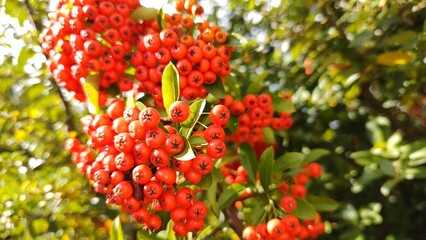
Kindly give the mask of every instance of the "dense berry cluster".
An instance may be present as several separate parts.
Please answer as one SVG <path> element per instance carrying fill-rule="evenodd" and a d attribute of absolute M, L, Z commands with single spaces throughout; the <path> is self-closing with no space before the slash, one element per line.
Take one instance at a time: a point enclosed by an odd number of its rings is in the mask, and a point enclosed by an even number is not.
<path fill-rule="evenodd" d="M 257 226 L 247 226 L 243 231 L 242 236 L 244 240 L 280 240 L 301 239 L 316 238 L 325 231 L 324 224 L 321 220 L 319 213 L 314 219 L 300 221 L 297 217 L 291 214 L 287 214 L 281 218 L 274 218 L 265 223 L 262 223 Z"/>
<path fill-rule="evenodd" d="M 69 1 L 61 0 L 56 9 L 49 14 L 50 24 L 45 30 L 42 36 L 43 41 L 42 45 L 49 58 L 48 65 L 55 79 L 64 89 L 74 93 L 77 100 L 84 101 L 85 97 L 81 83 L 87 76 L 92 75 L 97 77 L 100 85 L 100 102 L 105 104 L 106 96 L 106 91 L 112 84 L 116 85 L 122 90 L 128 90 L 133 87 L 133 81 L 124 74 L 130 65 L 125 58 L 133 51 L 133 47 L 138 41 L 143 29 L 142 25 L 131 18 L 131 13 L 140 5 L 138 0 L 124 1 L 112 1 L 78 0 Z"/>
<path fill-rule="evenodd" d="M 275 130 L 287 130 L 293 125 L 293 121 L 289 113 L 275 111 L 272 105 L 272 97 L 268 94 L 264 93 L 257 96 L 253 94 L 246 95 L 241 101 L 232 99 L 231 95 L 228 95 L 224 102 L 229 108 L 232 114 L 238 117 L 238 127 L 235 133 L 230 136 L 229 140 L 236 143 L 247 142 L 253 145 L 264 143 L 263 134 L 263 129 L 266 127 L 271 127 Z"/>
<path fill-rule="evenodd" d="M 292 214 L 293 210 L 297 207 L 297 199 L 303 199 L 307 194 L 306 185 L 309 181 L 310 178 L 316 178 L 321 176 L 321 165 L 316 162 L 304 165 L 302 170 L 293 177 L 292 183 L 290 183 L 283 181 L 277 184 L 277 189 L 282 195 L 279 204 L 283 216 L 280 218 L 275 218 L 271 219 L 265 223 L 262 223 L 257 226 L 247 226 L 243 232 L 243 240 L 261 240 L 278 239 L 282 240 L 293 239 L 299 239 L 316 238 L 320 234 L 324 233 L 325 229 L 324 225 L 319 214 L 317 213 L 315 219 L 301 220 Z"/>
<path fill-rule="evenodd" d="M 72 160 L 80 171 L 86 175 L 93 183 L 94 190 L 100 193 L 107 194 L 107 202 L 121 207 L 123 211 L 133 215 L 134 219 L 150 230 L 158 230 L 162 224 L 161 219 L 157 213 L 161 211 L 169 212 L 176 232 L 180 236 L 186 235 L 188 231 L 197 231 L 203 229 L 207 208 L 204 203 L 195 199 L 195 192 L 190 187 L 179 187 L 186 180 L 193 184 L 199 183 L 202 177 L 212 171 L 215 159 L 222 157 L 226 150 L 226 146 L 223 141 L 225 135 L 222 127 L 229 118 L 229 112 L 225 106 L 217 105 L 210 110 L 210 120 L 213 124 L 207 127 L 205 134 L 206 144 L 198 146 L 192 159 L 179 160 L 180 154 L 188 147 L 184 138 L 173 125 L 174 121 L 183 122 L 190 116 L 189 107 L 185 102 L 177 101 L 170 106 L 171 120 L 163 121 L 157 109 L 151 107 L 147 107 L 140 110 L 136 108 L 127 108 L 122 100 L 116 99 L 108 108 L 106 114 L 89 115 L 82 118 L 83 129 L 90 138 L 88 145 L 80 144 L 76 138 L 68 140 L 66 148 L 72 152 Z"/>
<path fill-rule="evenodd" d="M 210 24 L 207 20 L 203 20 L 199 17 L 203 12 L 203 8 L 192 1 L 183 2 L 177 0 L 176 9 L 180 12 L 171 14 L 164 14 L 164 24 L 158 22 L 156 18 L 141 20 L 146 17 L 132 13 L 145 7 L 139 5 L 138 1 L 124 1 L 78 0 L 68 1 L 62 0 L 50 15 L 50 24 L 43 34 L 43 47 L 49 58 L 48 64 L 54 78 L 64 89 L 74 93 L 76 100 L 85 101 L 85 95 L 81 84 L 85 81 L 88 76 L 93 76 L 99 84 L 99 99 L 100 105 L 106 104 L 107 94 L 117 87 L 122 92 L 134 89 L 138 92 L 152 95 L 157 106 L 162 106 L 161 80 L 164 68 L 170 61 L 175 64 L 179 72 L 181 95 L 188 100 L 206 97 L 208 93 L 204 86 L 214 84 L 217 79 L 221 80 L 230 74 L 231 70 L 229 62 L 234 47 L 226 46 L 227 34 L 221 31 L 218 26 Z"/>

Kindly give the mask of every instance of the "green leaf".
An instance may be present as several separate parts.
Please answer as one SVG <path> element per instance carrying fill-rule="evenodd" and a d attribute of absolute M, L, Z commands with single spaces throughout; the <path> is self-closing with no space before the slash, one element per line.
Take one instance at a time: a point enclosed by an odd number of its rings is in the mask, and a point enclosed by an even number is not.
<path fill-rule="evenodd" d="M 197 123 L 204 110 L 206 104 L 206 100 L 204 99 L 199 99 L 195 101 L 190 105 L 190 116 L 185 121 L 181 123 L 181 129 L 179 130 L 180 134 L 186 138 L 189 138 L 194 127 Z"/>
<path fill-rule="evenodd" d="M 270 207 L 269 203 L 268 202 L 268 198 L 264 197 L 263 195 L 253 198 L 254 202 L 253 206 L 250 213 L 247 217 L 247 224 L 250 225 L 258 225 L 264 218 L 266 214 Z"/>
<path fill-rule="evenodd" d="M 323 149 L 312 149 L 311 152 L 306 155 L 304 160 L 303 163 L 304 164 L 310 163 L 311 162 L 316 161 L 325 156 L 329 154 L 330 152 L 329 150 Z"/>
<path fill-rule="evenodd" d="M 264 142 L 268 144 L 272 144 L 275 143 L 275 135 L 274 131 L 271 127 L 267 126 L 269 127 L 264 127 L 262 130 L 262 134 Z"/>
<path fill-rule="evenodd" d="M 385 174 L 390 176 L 394 176 L 396 173 L 395 168 L 392 163 L 392 162 L 386 159 L 383 159 L 380 163 L 380 168 L 383 172 Z"/>
<path fill-rule="evenodd" d="M 339 204 L 339 203 L 332 199 L 326 196 L 320 196 L 308 195 L 307 197 L 307 201 L 312 204 L 316 211 L 320 211 L 329 212 L 335 211 L 338 208 Z"/>
<path fill-rule="evenodd" d="M 207 190 L 212 186 L 213 182 L 213 177 L 211 173 L 204 175 L 201 180 L 197 185 L 199 187 L 204 190 Z"/>
<path fill-rule="evenodd" d="M 218 74 L 217 77 L 216 81 L 212 84 L 210 85 L 204 84 L 204 87 L 209 93 L 218 98 L 221 99 L 225 98 L 225 90 L 222 79 Z"/>
<path fill-rule="evenodd" d="M 261 154 L 259 162 L 259 167 L 260 181 L 263 188 L 266 193 L 270 192 L 269 191 L 269 186 L 271 182 L 272 168 L 272 166 L 274 158 L 274 149 L 271 145 Z"/>
<path fill-rule="evenodd" d="M 194 159 L 196 156 L 190 144 L 188 139 L 186 137 L 184 138 L 185 142 L 185 146 L 181 153 L 180 153 L 176 155 L 175 156 L 176 159 L 182 161 L 188 161 Z"/>
<path fill-rule="evenodd" d="M 4 5 L 5 9 L 5 13 L 9 15 L 14 18 L 18 19 L 20 26 L 23 26 L 24 21 L 27 19 L 28 19 L 26 8 L 23 3 L 19 2 L 21 1 L 6 0 L 5 4 Z"/>
<path fill-rule="evenodd" d="M 277 172 L 282 171 L 288 169 L 294 168 L 300 166 L 303 161 L 305 157 L 304 154 L 303 154 L 299 152 L 291 152 L 283 154 L 281 157 L 280 157 L 276 159 L 273 170 Z"/>
<path fill-rule="evenodd" d="M 152 234 L 142 229 L 137 232 L 137 239 L 140 240 L 163 240 L 159 238 L 154 234 Z M 112 238 L 111 240 L 113 240 Z"/>
<path fill-rule="evenodd" d="M 49 223 L 46 219 L 42 218 L 38 218 L 31 221 L 31 227 L 32 229 L 37 235 L 45 233 L 48 229 L 49 227 Z"/>
<path fill-rule="evenodd" d="M 211 187 L 207 189 L 207 198 L 209 202 L 211 205 L 211 209 L 217 218 L 218 217 L 220 216 L 220 211 L 217 200 L 217 185 L 219 180 L 223 179 L 223 175 L 221 173 L 217 168 L 213 168 L 212 173 L 211 171 L 213 180 Z"/>
<path fill-rule="evenodd" d="M 121 222 L 119 216 L 117 216 L 114 220 L 110 230 L 110 239 L 113 240 L 124 240 L 124 237 L 121 225 Z"/>
<path fill-rule="evenodd" d="M 238 152 L 241 164 L 244 168 L 247 173 L 248 176 L 252 183 L 256 183 L 256 175 L 258 164 L 256 155 L 253 149 L 248 143 L 245 142 L 240 145 Z"/>
<path fill-rule="evenodd" d="M 127 98 L 126 103 L 126 108 L 133 108 L 137 105 L 135 105 L 135 101 L 133 92 L 131 92 Z"/>
<path fill-rule="evenodd" d="M 232 184 L 225 188 L 225 189 L 220 195 L 218 200 L 218 204 L 219 208 L 223 210 L 224 209 L 226 208 L 232 203 L 236 200 L 237 200 L 240 194 L 244 191 L 245 187 L 244 185 L 238 184 Z"/>
<path fill-rule="evenodd" d="M 297 203 L 297 207 L 293 210 L 292 214 L 293 214 L 297 217 L 303 220 L 310 219 L 314 219 L 315 217 L 316 216 L 314 207 L 309 203 L 302 199 L 296 198 L 295 199 Z"/>
<path fill-rule="evenodd" d="M 289 100 L 288 99 L 276 96 L 272 96 L 272 105 L 275 111 L 280 112 L 291 113 L 295 112 L 295 108 L 292 102 Z"/>
<path fill-rule="evenodd" d="M 146 105 L 141 102 L 137 101 L 135 104 L 135 107 L 140 110 L 142 110 L 146 108 Z"/>
<path fill-rule="evenodd" d="M 167 24 L 165 15 L 163 11 L 163 8 L 162 8 L 158 11 L 157 20 L 159 25 L 161 29 L 165 29 L 167 28 Z"/>
<path fill-rule="evenodd" d="M 238 80 L 234 77 L 230 75 L 225 78 L 226 86 L 226 92 L 230 93 L 230 95 L 234 97 L 236 99 L 240 99 L 241 97 L 240 85 Z"/>
<path fill-rule="evenodd" d="M 89 112 L 93 114 L 97 114 L 100 112 L 99 105 L 99 75 L 88 75 L 83 81 L 83 87 L 88 103 L 88 108 Z"/>
<path fill-rule="evenodd" d="M 167 114 L 170 114 L 168 110 L 171 104 L 179 99 L 179 76 L 178 72 L 176 68 L 171 61 L 166 67 L 164 70 L 162 78 L 162 85 L 163 103 Z"/>
<path fill-rule="evenodd" d="M 247 90 L 247 94 L 257 94 L 261 91 L 263 87 L 261 84 L 268 76 L 269 74 L 269 70 L 265 70 L 252 81 L 249 85 Z"/>
<path fill-rule="evenodd" d="M 232 33 L 227 36 L 227 41 L 226 39 L 225 45 L 229 45 L 232 46 L 237 47 L 237 48 L 245 45 L 246 43 L 247 45 L 247 40 L 241 35 L 236 33 Z"/>
<path fill-rule="evenodd" d="M 207 144 L 207 142 L 204 137 L 199 135 L 194 135 L 196 136 L 192 135 L 194 136 L 190 136 L 189 141 L 190 144 L 193 148 L 202 146 Z"/>
<path fill-rule="evenodd" d="M 137 22 L 141 21 L 142 20 L 147 20 L 156 18 L 158 14 L 158 10 L 154 8 L 149 8 L 141 6 L 136 9 L 132 11 L 132 13 L 130 17 Z"/>

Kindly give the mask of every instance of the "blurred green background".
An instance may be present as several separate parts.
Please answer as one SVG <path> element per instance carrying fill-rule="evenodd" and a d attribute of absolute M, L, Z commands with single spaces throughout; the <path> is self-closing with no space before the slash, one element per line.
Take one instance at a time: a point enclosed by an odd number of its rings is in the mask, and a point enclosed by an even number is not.
<path fill-rule="evenodd" d="M 331 230 L 323 239 L 425 239 L 426 218 L 426 2 L 419 0 L 372 0 L 368 1 L 296 0 L 282 1 L 243 0 L 215 1 L 200 1 L 211 21 L 229 31 L 243 35 L 248 42 L 238 51 L 242 58 L 233 62 L 242 92 L 257 91 L 248 85 L 275 91 L 285 89 L 290 92 L 298 110 L 294 115 L 295 125 L 283 141 L 286 151 L 302 151 L 306 148 L 327 148 L 333 153 L 322 162 L 325 173 L 309 192 L 328 196 L 340 202 L 337 211 L 323 215 Z M 1 0 L 0 9 L 0 239 L 106 239 L 112 220 L 119 213 L 105 205 L 103 197 L 94 193 L 89 184 L 73 166 L 63 146 L 66 138 L 78 134 L 78 120 L 85 112 L 84 107 L 69 99 L 58 88 L 48 73 L 38 36 L 47 17 L 48 1 L 24 0 Z M 133 233 L 131 224 L 124 224 L 130 239 Z"/>

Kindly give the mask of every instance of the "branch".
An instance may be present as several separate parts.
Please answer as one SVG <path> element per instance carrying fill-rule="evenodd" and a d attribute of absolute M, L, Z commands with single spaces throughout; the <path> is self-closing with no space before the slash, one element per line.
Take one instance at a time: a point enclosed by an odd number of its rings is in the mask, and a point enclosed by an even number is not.
<path fill-rule="evenodd" d="M 68 131 L 74 131 L 77 129 L 73 120 L 73 114 L 71 110 L 71 107 L 69 103 L 65 98 L 61 90 L 56 81 L 55 82 L 51 76 L 49 80 L 57 93 L 58 93 L 65 108 L 66 116 L 66 124 L 68 128 Z M 24 2 L 28 15 L 28 19 L 31 23 L 36 31 L 39 33 L 41 32 L 42 26 L 41 22 L 35 20 L 33 16 L 37 14 L 31 5 L 29 1 L 30 0 L 24 0 Z"/>
<path fill-rule="evenodd" d="M 225 215 L 226 213 L 228 220 L 229 218 L 229 224 L 230 226 L 241 239 L 242 236 L 243 226 L 242 222 L 238 217 L 237 215 L 238 211 L 234 205 L 235 204 L 231 204 L 226 210 Z"/>

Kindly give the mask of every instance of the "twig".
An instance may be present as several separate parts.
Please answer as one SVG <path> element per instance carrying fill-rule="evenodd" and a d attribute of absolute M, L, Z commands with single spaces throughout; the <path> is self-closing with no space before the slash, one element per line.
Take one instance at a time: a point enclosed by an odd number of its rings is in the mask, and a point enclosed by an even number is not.
<path fill-rule="evenodd" d="M 74 131 L 77 129 L 73 120 L 73 114 L 71 110 L 71 107 L 69 103 L 65 98 L 61 90 L 56 81 L 55 82 L 51 76 L 49 80 L 54 88 L 54 90 L 58 93 L 65 108 L 66 116 L 66 124 L 68 128 L 68 131 Z M 38 21 L 35 20 L 33 16 L 37 14 L 32 7 L 29 1 L 30 0 L 24 0 L 24 3 L 28 13 L 28 19 L 31 23 L 36 31 L 40 33 L 42 28 L 42 24 Z"/>

